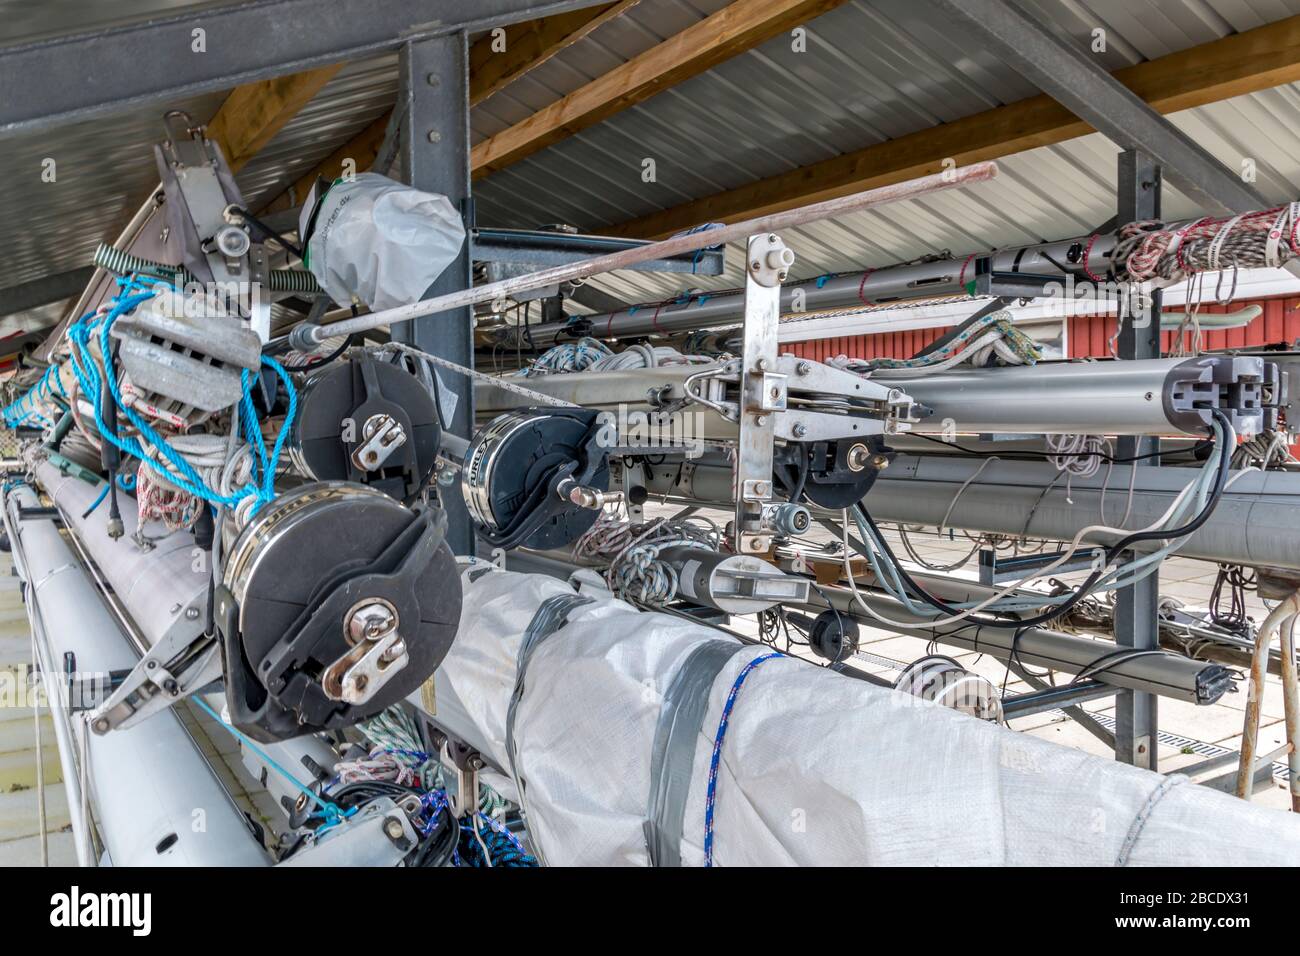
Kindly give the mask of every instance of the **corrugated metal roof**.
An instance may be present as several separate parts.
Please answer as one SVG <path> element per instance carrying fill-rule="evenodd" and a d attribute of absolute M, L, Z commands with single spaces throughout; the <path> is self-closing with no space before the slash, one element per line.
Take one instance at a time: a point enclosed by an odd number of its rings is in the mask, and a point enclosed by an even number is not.
<path fill-rule="evenodd" d="M 8 137 L 0 141 L 0 248 L 4 249 L 4 272 L 0 285 L 5 287 L 88 264 L 98 242 L 114 239 L 159 182 L 152 146 L 163 138 L 162 109 L 146 108 L 106 118 L 59 126 L 34 136 Z M 225 98 L 225 92 L 195 97 L 175 104 L 202 122 L 207 122 Z M 47 160 L 53 162 L 53 181 L 46 181 Z"/>
<path fill-rule="evenodd" d="M 968 45 L 965 35 L 932 7 L 912 0 L 856 0 L 808 24 L 807 53 L 793 52 L 789 38 L 779 37 L 484 180 L 475 187 L 478 216 L 484 222 L 531 225 L 560 218 L 590 231 L 1032 95 L 1037 92 L 1007 65 Z M 996 182 L 797 230 L 786 238 L 799 255 L 796 278 L 895 262 L 944 249 L 959 252 L 1083 233 L 1113 214 L 1117 148 L 1100 134 L 1006 158 Z M 1098 56 L 1110 71 L 1299 13 L 1297 0 L 1037 0 L 1042 16 L 1080 41 L 1091 41 L 1095 29 L 1105 30 L 1106 50 Z M 1297 88 L 1286 87 L 1183 113 L 1173 118 L 1233 169 L 1248 155 L 1257 162 L 1260 191 L 1278 200 L 1300 194 L 1300 172 L 1293 121 Z M 483 104 L 474 114 L 475 131 L 487 135 L 578 85 L 588 49 L 601 49 L 611 23 Z M 599 279 L 593 284 L 623 299 L 650 302 L 682 290 L 681 277 L 630 273 Z M 1171 188 L 1166 193 L 1166 216 L 1192 215 L 1197 211 Z M 733 265 L 726 277 L 693 280 L 700 289 L 736 286 L 742 273 Z M 655 158 L 657 183 L 641 182 L 642 159 Z M 660 4 L 638 5 L 652 34 Z"/>
<path fill-rule="evenodd" d="M 397 54 L 389 54 L 349 64 L 337 73 L 315 97 L 235 177 L 247 203 L 255 209 L 279 195 L 289 185 L 312 170 L 318 163 L 392 107 L 398 91 Z"/>
<path fill-rule="evenodd" d="M 855 0 L 807 24 L 807 52 L 794 52 L 788 36 L 770 41 L 475 184 L 478 220 L 485 225 L 525 227 L 564 220 L 590 231 L 1035 94 L 1010 66 L 969 45 L 964 34 L 927 4 L 908 0 Z M 1096 135 L 1003 160 L 999 181 L 800 230 L 787 238 L 800 256 L 796 277 L 898 261 L 947 248 L 955 253 L 1082 232 L 1110 216 L 1116 148 Z M 120 228 L 155 181 L 150 148 L 161 134 L 160 108 L 5 141 L 0 156 L 0 240 L 10 252 L 4 286 L 85 264 L 96 242 Z M 1115 69 L 1299 13 L 1300 0 L 1035 0 L 1044 17 L 1082 41 L 1098 28 L 1106 31 L 1105 67 Z M 729 0 L 644 0 L 474 109 L 471 119 L 475 141 L 492 135 L 724 6 Z M 391 106 L 398 86 L 395 54 L 348 65 L 237 177 L 251 206 L 269 200 Z M 1175 118 L 1234 169 L 1247 154 L 1258 163 L 1260 189 L 1275 199 L 1300 194 L 1300 141 L 1293 129 L 1300 88 L 1284 87 L 1192 111 Z M 681 277 L 629 273 L 603 278 L 595 284 L 626 300 L 664 298 L 682 289 Z M 26 11 L 14 31 L 49 29 L 85 2 L 53 0 L 38 17 L 16 0 L 0 0 L 0 13 Z M 162 0 L 131 0 L 114 8 L 131 16 L 187 4 Z M 224 93 L 176 104 L 205 120 L 220 106 Z M 57 188 L 40 184 L 40 159 L 56 156 L 61 176 Z M 702 289 L 736 285 L 741 277 L 734 267 L 728 276 L 695 280 Z M 1165 209 L 1170 217 L 1195 211 L 1170 190 Z M 655 158 L 657 182 L 643 183 L 641 160 Z"/>
<path fill-rule="evenodd" d="M 587 228 L 615 223 L 1034 95 L 1038 91 L 1006 63 L 970 44 L 965 31 L 929 4 L 906 0 L 855 0 L 807 24 L 807 52 L 796 52 L 789 36 L 777 37 L 602 123 L 494 175 L 479 185 L 476 202 L 482 217 L 519 216 L 534 222 L 553 221 L 558 214 Z M 1300 12 L 1296 0 L 1088 0 L 1037 0 L 1043 17 L 1080 41 L 1091 42 L 1093 29 L 1106 30 L 1106 49 L 1098 58 L 1112 70 Z M 473 115 L 475 134 L 484 137 L 520 120 L 655 42 L 655 37 L 681 28 L 687 8 L 700 18 L 723 4 L 688 4 L 644 2 L 482 104 Z M 657 182 L 641 181 L 641 161 L 648 157 L 656 160 Z M 629 46 L 629 33 L 644 42 Z"/>

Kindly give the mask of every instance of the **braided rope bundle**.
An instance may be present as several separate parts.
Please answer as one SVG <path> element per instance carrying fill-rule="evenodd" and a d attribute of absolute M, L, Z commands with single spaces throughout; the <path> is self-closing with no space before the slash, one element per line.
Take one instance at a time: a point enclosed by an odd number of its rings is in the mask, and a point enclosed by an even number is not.
<path fill-rule="evenodd" d="M 393 774 L 392 778 L 383 776 L 358 779 L 392 779 L 407 785 L 417 785 L 428 791 L 442 791 L 446 789 L 443 766 L 436 757 L 423 751 L 419 733 L 411 716 L 400 706 L 390 706 L 375 716 L 359 723 L 358 728 L 374 746 L 367 759 L 336 764 L 336 773 L 377 774 Z M 508 805 L 508 801 L 488 785 L 479 782 L 479 811 L 494 817 Z"/>
<path fill-rule="evenodd" d="M 202 503 L 197 497 L 175 487 L 165 480 L 146 463 L 142 461 L 136 474 L 136 500 L 139 527 L 149 521 L 161 521 L 168 533 L 192 528 L 201 513 Z"/>
<path fill-rule="evenodd" d="M 1173 284 L 1199 272 L 1256 267 L 1279 267 L 1300 253 L 1300 238 L 1296 235 L 1300 222 L 1300 203 L 1289 204 L 1224 218 L 1201 218 L 1175 231 L 1165 222 L 1154 220 L 1138 221 L 1121 227 L 1112 257 L 1118 281 L 1151 282 L 1161 286 Z"/>
<path fill-rule="evenodd" d="M 597 362 L 612 354 L 610 349 L 596 339 L 589 337 L 583 337 L 577 341 L 558 344 L 550 348 L 519 373 L 524 377 L 534 377 L 551 374 L 585 371 Z"/>
<path fill-rule="evenodd" d="M 670 603 L 676 598 L 679 583 L 676 571 L 658 557 L 667 548 L 683 545 L 719 550 L 722 540 L 721 531 L 709 521 L 707 528 L 692 523 L 693 517 L 677 521 L 661 517 L 642 528 L 634 527 L 615 513 L 607 512 L 575 543 L 574 554 L 589 557 L 612 557 L 606 573 L 606 581 L 616 597 L 642 607 L 661 607 Z"/>
<path fill-rule="evenodd" d="M 1105 436 L 1074 434 L 1050 434 L 1045 436 L 1048 449 L 1051 453 L 1050 461 L 1059 471 L 1066 472 L 1070 475 L 1085 478 L 1091 477 L 1099 471 L 1106 442 Z"/>
<path fill-rule="evenodd" d="M 1013 325 L 1009 311 L 1000 310 L 973 321 L 941 346 L 925 354 L 907 359 L 879 358 L 868 360 L 849 359 L 843 355 L 827 363 L 861 374 L 877 372 L 893 372 L 922 374 L 939 371 L 965 363 L 981 368 L 994 356 L 1006 365 L 1034 365 L 1041 356 L 1041 350 L 1031 338 Z"/>

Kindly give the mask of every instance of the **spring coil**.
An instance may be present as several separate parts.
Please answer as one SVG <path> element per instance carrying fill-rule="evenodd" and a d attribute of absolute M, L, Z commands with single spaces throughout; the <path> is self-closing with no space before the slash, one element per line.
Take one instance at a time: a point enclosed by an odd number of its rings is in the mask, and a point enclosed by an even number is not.
<path fill-rule="evenodd" d="M 102 243 L 96 249 L 93 259 L 94 265 L 120 276 L 135 273 L 145 273 L 184 283 L 194 281 L 194 276 L 182 267 L 167 265 L 142 258 L 122 251 L 108 244 Z M 322 291 L 314 275 L 307 270 L 288 269 L 270 271 L 267 275 L 267 288 L 274 293 L 318 294 Z"/>

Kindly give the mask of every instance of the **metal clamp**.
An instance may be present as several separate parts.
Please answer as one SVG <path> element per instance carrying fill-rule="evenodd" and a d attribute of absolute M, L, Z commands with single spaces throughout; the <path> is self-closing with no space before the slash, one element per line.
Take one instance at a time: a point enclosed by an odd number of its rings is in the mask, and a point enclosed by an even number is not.
<path fill-rule="evenodd" d="M 207 685 L 221 679 L 223 671 L 218 642 L 212 637 L 187 638 L 182 633 L 169 633 L 153 645 L 107 700 L 88 715 L 89 725 L 96 734 L 103 735 L 114 729 L 125 729 L 174 704 Z"/>
<path fill-rule="evenodd" d="M 394 451 L 406 443 L 407 435 L 401 424 L 391 416 L 386 414 L 377 414 L 367 418 L 362 427 L 362 435 L 364 440 L 352 453 L 351 460 L 358 469 L 367 472 L 373 472 L 382 467 Z"/>
<path fill-rule="evenodd" d="M 354 705 L 366 703 L 409 662 L 405 643 L 398 632 L 399 619 L 396 609 L 386 600 L 369 598 L 360 602 L 345 616 L 344 625 L 345 636 L 352 647 L 325 670 L 322 676 L 322 686 L 328 698 Z"/>

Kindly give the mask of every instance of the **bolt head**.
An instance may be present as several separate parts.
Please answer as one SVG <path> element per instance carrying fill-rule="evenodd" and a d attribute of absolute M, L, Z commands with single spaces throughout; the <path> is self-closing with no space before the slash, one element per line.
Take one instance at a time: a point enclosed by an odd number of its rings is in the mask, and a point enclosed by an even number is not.
<path fill-rule="evenodd" d="M 859 443 L 852 446 L 848 451 L 846 455 L 846 462 L 850 470 L 856 472 L 861 471 L 867 466 L 869 459 L 869 450 L 867 446 Z"/>
<path fill-rule="evenodd" d="M 440 131 L 436 130 L 431 130 L 428 134 L 428 141 L 431 143 L 439 143 L 442 137 Z"/>
<path fill-rule="evenodd" d="M 397 626 L 398 621 L 395 609 L 386 601 L 374 600 L 358 604 L 349 614 L 345 623 L 346 636 L 353 645 L 366 641 L 374 641 L 387 634 Z"/>

